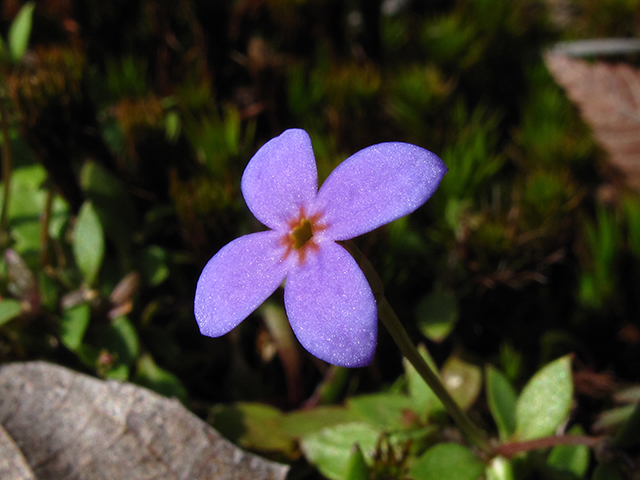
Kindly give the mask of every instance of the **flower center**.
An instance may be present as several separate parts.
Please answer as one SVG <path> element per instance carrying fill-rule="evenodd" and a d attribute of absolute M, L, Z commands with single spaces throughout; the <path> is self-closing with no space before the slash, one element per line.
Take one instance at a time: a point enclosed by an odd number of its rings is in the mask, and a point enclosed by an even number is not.
<path fill-rule="evenodd" d="M 299 214 L 288 221 L 288 229 L 281 238 L 281 243 L 285 248 L 283 259 L 288 257 L 292 252 L 296 252 L 298 258 L 299 264 L 303 264 L 310 253 L 319 251 L 318 239 L 320 240 L 316 235 L 328 227 L 320 221 L 322 213 L 317 213 L 307 216 L 304 208 L 300 208 Z"/>
<path fill-rule="evenodd" d="M 293 228 L 290 234 L 290 237 L 293 242 L 293 248 L 297 250 L 301 249 L 313 236 L 312 225 L 310 221 L 303 217 L 298 225 Z"/>

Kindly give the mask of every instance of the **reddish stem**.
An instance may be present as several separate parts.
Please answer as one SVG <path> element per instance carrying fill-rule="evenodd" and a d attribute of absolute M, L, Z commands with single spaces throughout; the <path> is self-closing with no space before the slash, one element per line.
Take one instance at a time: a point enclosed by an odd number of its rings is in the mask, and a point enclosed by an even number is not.
<path fill-rule="evenodd" d="M 495 450 L 495 454 L 504 457 L 509 458 L 519 453 L 534 450 L 547 448 L 559 445 L 584 445 L 592 448 L 596 447 L 603 441 L 603 437 L 596 437 L 576 435 L 565 435 L 561 436 L 551 436 L 527 441 L 507 443 L 500 446 Z"/>

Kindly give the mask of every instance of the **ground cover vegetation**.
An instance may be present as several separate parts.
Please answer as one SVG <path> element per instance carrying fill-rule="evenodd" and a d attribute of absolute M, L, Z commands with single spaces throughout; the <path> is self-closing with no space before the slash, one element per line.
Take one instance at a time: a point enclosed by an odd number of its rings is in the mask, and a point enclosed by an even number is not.
<path fill-rule="evenodd" d="M 620 172 L 545 63 L 544 52 L 562 40 L 640 36 L 640 3 L 636 0 L 469 0 L 420 2 L 411 0 L 53 1 L 30 3 L 6 0 L 0 13 L 0 119 L 2 170 L 0 233 L 0 363 L 42 359 L 102 378 L 129 381 L 178 399 L 241 447 L 291 465 L 290 478 L 534 479 L 631 478 L 640 466 L 640 375 L 640 198 L 636 180 Z M 380 276 L 387 296 L 410 336 L 464 411 L 492 437 L 493 452 L 481 452 L 466 443 L 435 398 L 381 327 L 373 365 L 359 370 L 330 366 L 312 357 L 296 342 L 285 316 L 281 289 L 236 329 L 218 340 L 199 335 L 192 307 L 196 282 L 207 259 L 234 238 L 263 229 L 245 206 L 239 184 L 245 166 L 260 146 L 289 127 L 305 129 L 312 140 L 321 183 L 345 157 L 383 140 L 414 143 L 438 154 L 449 170 L 433 197 L 419 211 L 354 240 Z M 587 55 L 587 62 L 622 62 L 637 70 L 640 58 L 636 52 L 606 57 Z"/>

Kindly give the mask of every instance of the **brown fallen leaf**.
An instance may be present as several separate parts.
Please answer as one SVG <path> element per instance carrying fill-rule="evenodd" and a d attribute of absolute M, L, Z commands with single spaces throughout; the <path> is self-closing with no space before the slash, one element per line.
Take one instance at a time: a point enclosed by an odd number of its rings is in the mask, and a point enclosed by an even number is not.
<path fill-rule="evenodd" d="M 250 480 L 284 480 L 288 470 L 287 466 L 268 461 L 240 449 L 223 438 L 210 426 L 185 409 L 177 400 L 165 398 L 138 386 L 112 381 L 102 381 L 46 362 L 11 363 L 0 367 L 0 476 L 3 480 L 24 479 L 54 480 L 63 479 L 111 480 L 115 479 Z M 19 452 L 26 460 L 26 473 L 21 471 Z M 18 448 L 20 452 L 11 451 L 11 439 Z M 1 438 L 5 429 L 8 438 Z"/>
<path fill-rule="evenodd" d="M 584 119 L 592 128 L 597 141 L 608 154 L 610 165 L 622 175 L 624 183 L 633 189 L 640 190 L 640 71 L 626 64 L 610 64 L 600 61 L 592 63 L 570 57 L 558 52 L 551 51 L 545 54 L 545 63 L 555 79 L 566 91 L 568 96 L 579 108 Z"/>

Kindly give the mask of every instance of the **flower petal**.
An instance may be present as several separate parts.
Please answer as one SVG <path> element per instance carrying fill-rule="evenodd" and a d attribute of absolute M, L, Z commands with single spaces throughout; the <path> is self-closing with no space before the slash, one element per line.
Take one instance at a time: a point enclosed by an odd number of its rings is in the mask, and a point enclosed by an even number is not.
<path fill-rule="evenodd" d="M 364 149 L 349 157 L 332 172 L 320 189 L 312 213 L 323 212 L 322 223 L 328 226 L 324 233 L 326 237 L 335 240 L 346 240 L 357 236 L 411 213 L 425 203 L 435 191 L 447 170 L 443 162 L 433 153 L 415 145 L 404 143 L 381 143 Z"/>
<path fill-rule="evenodd" d="M 211 258 L 204 268 L 197 283 L 194 304 L 194 312 L 201 334 L 213 337 L 221 336 L 233 329 L 271 295 L 283 281 L 292 262 L 283 260 L 285 249 L 280 244 L 279 234 L 272 231 L 266 231 L 243 236 L 226 245 Z"/>
<path fill-rule="evenodd" d="M 303 347 L 319 358 L 335 365 L 350 367 L 366 366 L 372 362 L 375 351 L 377 338 L 377 310 L 375 300 L 368 282 L 356 262 L 344 248 L 332 241 L 321 242 L 317 251 L 309 254 L 302 265 L 297 264 L 293 266 L 287 277 L 284 296 L 286 310 L 293 330 Z"/>
<path fill-rule="evenodd" d="M 279 229 L 286 226 L 288 220 L 298 216 L 301 207 L 310 207 L 317 192 L 317 170 L 310 138 L 304 130 L 290 129 L 269 141 L 259 149 L 249 162 L 243 174 L 241 185 L 244 198 L 250 210 L 261 223 L 273 229 Z"/>

